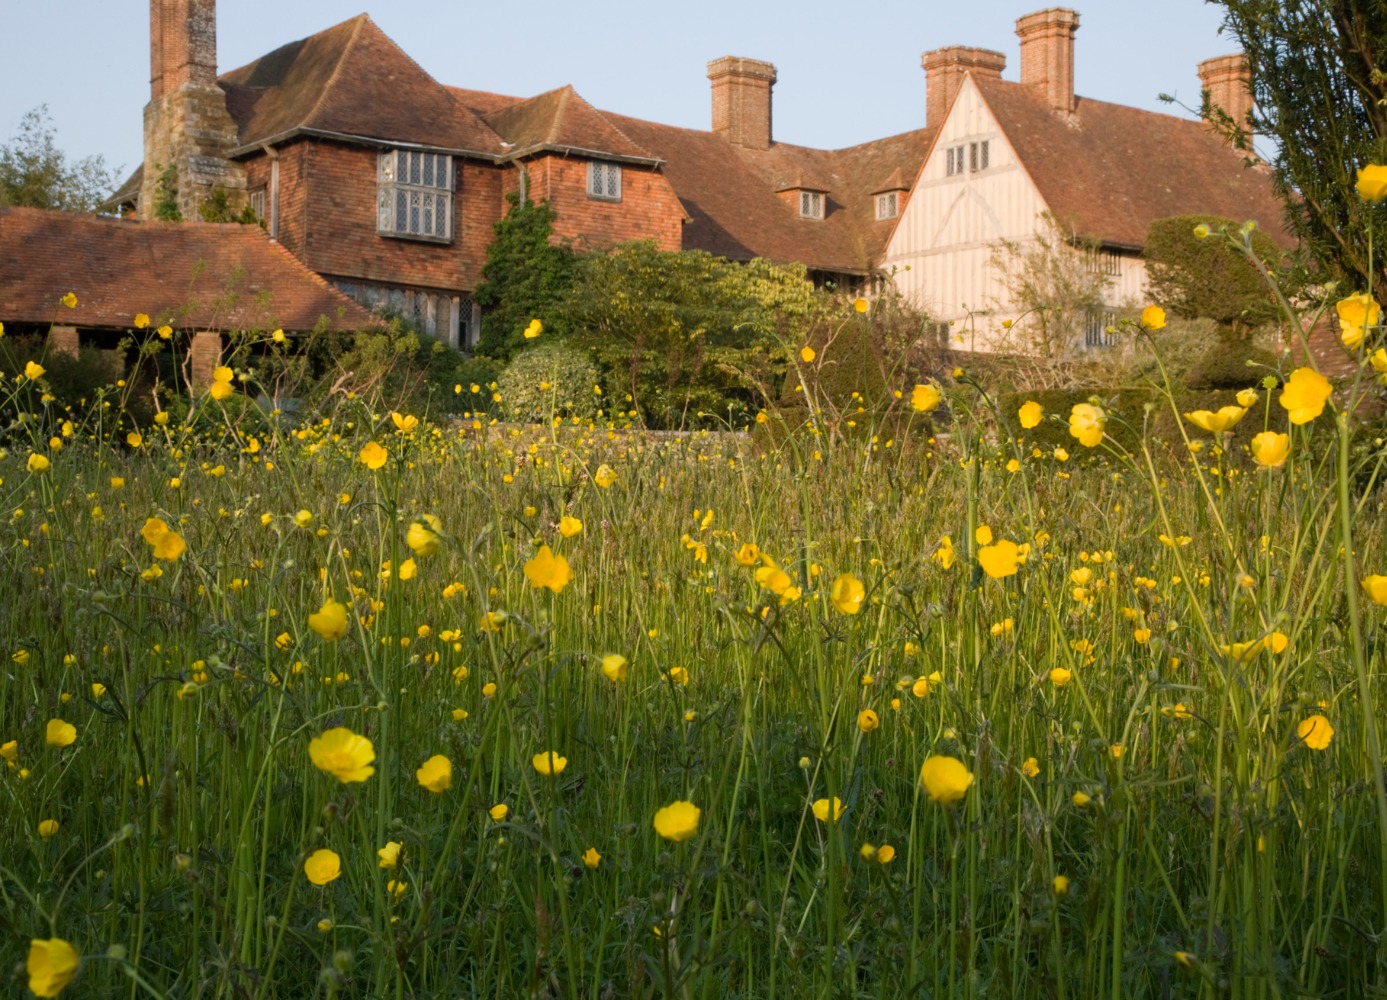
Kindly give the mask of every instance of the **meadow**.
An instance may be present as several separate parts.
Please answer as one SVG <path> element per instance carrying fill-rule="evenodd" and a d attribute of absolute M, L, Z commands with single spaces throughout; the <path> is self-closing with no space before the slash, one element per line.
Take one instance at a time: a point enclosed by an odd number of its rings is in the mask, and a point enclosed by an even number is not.
<path fill-rule="evenodd" d="M 254 379 L 226 367 L 186 413 L 133 425 L 115 385 L 78 414 L 42 396 L 42 365 L 0 380 L 0 401 L 37 400 L 0 451 L 0 757 L 0 969 L 6 995 L 126 997 L 1369 997 L 1386 989 L 1387 810 L 1379 729 L 1387 584 L 1380 499 L 1381 445 L 1344 415 L 1377 387 L 1372 348 L 1358 343 L 1359 376 L 1333 387 L 1309 369 L 1256 372 L 1225 409 L 1173 416 L 1180 433 L 1165 442 L 1131 425 L 1121 446 L 1101 398 L 1064 413 L 1002 408 L 969 372 L 900 390 L 894 410 L 786 426 L 771 412 L 754 434 L 651 435 L 598 422 L 517 427 L 482 419 L 438 421 L 352 399 L 309 423 L 232 416 Z M 1249 447 L 1231 437 L 1242 417 L 1262 425 Z"/>

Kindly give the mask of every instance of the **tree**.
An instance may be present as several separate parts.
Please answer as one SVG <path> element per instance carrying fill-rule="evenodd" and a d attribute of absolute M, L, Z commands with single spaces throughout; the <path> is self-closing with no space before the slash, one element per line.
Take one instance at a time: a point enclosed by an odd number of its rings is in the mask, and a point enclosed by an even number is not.
<path fill-rule="evenodd" d="M 1065 353 L 1079 335 L 1090 314 L 1103 309 L 1105 292 L 1110 280 L 1100 269 L 1089 265 L 1099 247 L 1065 230 L 1048 211 L 1041 215 L 1041 225 L 1031 239 L 1018 242 L 1003 240 L 992 249 L 990 264 L 995 268 L 1021 317 L 1014 330 L 1030 342 L 1018 344 L 1047 358 Z"/>
<path fill-rule="evenodd" d="M 1160 302 L 1178 316 L 1215 319 L 1229 336 L 1244 337 L 1255 327 L 1276 318 L 1276 303 L 1264 277 L 1251 260 L 1231 247 L 1224 233 L 1239 234 L 1241 225 L 1234 220 L 1210 216 L 1176 216 L 1151 222 L 1143 255 L 1147 261 L 1148 291 L 1153 301 Z M 1259 230 L 1248 231 L 1252 251 L 1273 274 L 1278 272 L 1284 254 L 1271 238 Z"/>
<path fill-rule="evenodd" d="M 1351 287 L 1372 287 L 1380 300 L 1387 292 L 1387 276 L 1381 251 L 1370 275 L 1368 230 L 1375 218 L 1381 231 L 1387 214 L 1358 199 L 1355 189 L 1356 170 L 1365 164 L 1387 162 L 1387 79 L 1378 67 L 1382 53 L 1387 52 L 1387 6 L 1379 0 L 1211 0 L 1225 9 L 1224 29 L 1243 46 L 1252 70 L 1252 91 L 1256 106 L 1251 119 L 1254 131 L 1273 137 L 1279 143 L 1272 161 L 1275 189 L 1286 200 L 1289 228 L 1327 275 Z M 1204 102 L 1206 117 L 1230 132 L 1240 126 Z"/>
<path fill-rule="evenodd" d="M 72 163 L 56 145 L 54 129 L 45 105 L 41 105 L 22 116 L 18 131 L 9 144 L 0 147 L 0 204 L 78 212 L 92 212 L 114 185 L 114 178 L 101 156 L 87 157 Z"/>
<path fill-rule="evenodd" d="M 784 370 L 784 342 L 792 325 L 802 326 L 818 302 L 802 265 L 779 265 L 758 258 L 742 265 L 699 251 L 663 251 L 650 241 L 638 241 L 581 256 L 566 311 L 575 343 L 588 349 L 608 374 L 610 391 L 628 398 L 646 424 L 657 427 L 680 427 L 701 422 L 703 413 L 744 423 L 757 406 L 764 404 Z"/>
<path fill-rule="evenodd" d="M 552 241 L 555 212 L 545 201 L 520 203 L 517 195 L 508 196 L 510 207 L 505 217 L 494 225 L 494 235 L 482 270 L 483 282 L 476 291 L 476 301 L 485 310 L 477 353 L 507 361 L 526 343 L 522 333 L 533 319 L 540 319 L 552 336 L 562 332 L 561 306 L 571 287 L 576 262 L 569 245 Z"/>

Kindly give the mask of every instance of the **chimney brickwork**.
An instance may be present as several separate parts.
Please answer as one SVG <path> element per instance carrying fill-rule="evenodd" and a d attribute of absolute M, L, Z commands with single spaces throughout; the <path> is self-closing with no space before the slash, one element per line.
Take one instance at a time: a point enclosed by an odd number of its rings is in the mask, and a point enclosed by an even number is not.
<path fill-rule="evenodd" d="M 1005 54 L 991 50 L 961 46 L 952 46 L 922 53 L 922 66 L 926 75 L 926 126 L 933 128 L 941 125 L 966 75 L 971 72 L 975 77 L 1000 79 L 1006 65 Z"/>
<path fill-rule="evenodd" d="M 707 74 L 712 86 L 712 130 L 734 145 L 761 150 L 769 149 L 772 139 L 772 89 L 777 77 L 774 64 L 756 60 L 727 56 L 708 62 Z"/>
<path fill-rule="evenodd" d="M 1253 109 L 1254 102 L 1251 90 L 1251 76 L 1248 62 L 1244 54 L 1236 54 L 1206 60 L 1197 66 L 1203 89 L 1209 92 L 1211 107 L 1223 109 L 1245 135 L 1250 130 L 1249 117 Z"/>
<path fill-rule="evenodd" d="M 1075 109 L 1074 78 L 1074 37 L 1079 25 L 1079 14 L 1074 10 L 1056 7 L 1043 10 L 1019 18 L 1016 23 L 1016 33 L 1020 40 L 1021 59 L 1020 74 L 1022 83 L 1038 90 L 1053 109 L 1069 114 Z"/>
<path fill-rule="evenodd" d="M 140 200 L 140 216 L 152 219 L 162 173 L 171 166 L 176 175 L 178 205 L 185 221 L 199 219 L 199 207 L 218 187 L 227 190 L 234 211 L 245 205 L 245 170 L 228 156 L 238 141 L 238 129 L 228 113 L 225 95 L 216 82 L 216 0 L 151 0 L 151 99 L 144 109 L 144 166 Z"/>

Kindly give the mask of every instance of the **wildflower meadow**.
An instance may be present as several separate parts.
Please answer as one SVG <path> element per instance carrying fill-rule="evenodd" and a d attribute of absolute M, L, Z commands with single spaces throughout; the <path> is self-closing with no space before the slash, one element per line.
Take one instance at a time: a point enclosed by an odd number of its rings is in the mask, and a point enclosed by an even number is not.
<path fill-rule="evenodd" d="M 1358 373 L 1334 383 L 1289 351 L 1214 409 L 1179 413 L 1166 382 L 1139 421 L 1120 417 L 1101 395 L 1057 413 L 1032 400 L 1008 407 L 965 368 L 895 390 L 893 407 L 829 419 L 810 401 L 802 421 L 764 412 L 752 433 L 649 434 L 609 418 L 527 426 L 399 412 L 356 397 L 310 417 L 252 412 L 256 373 L 232 361 L 180 411 L 139 416 L 119 383 L 70 410 L 52 401 L 41 361 L 0 379 L 0 404 L 18 412 L 0 451 L 0 622 L 4 675 L 0 688 L 0 975 L 5 995 L 121 997 L 1364 997 L 1387 990 L 1387 805 L 1381 744 L 1387 581 L 1380 479 L 1387 452 L 1361 419 L 1387 365 L 1376 301 L 1341 297 L 1338 318 Z M 793 355 L 807 393 L 832 344 Z M 1122 332 L 1141 346 L 1166 320 L 1156 305 Z M 1150 429 L 1163 414 L 1177 431 L 1160 440 Z"/>

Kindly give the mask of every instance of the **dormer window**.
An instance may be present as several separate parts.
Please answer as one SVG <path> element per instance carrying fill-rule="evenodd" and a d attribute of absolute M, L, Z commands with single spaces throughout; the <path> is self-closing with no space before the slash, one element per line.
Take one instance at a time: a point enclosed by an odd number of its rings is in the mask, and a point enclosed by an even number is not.
<path fill-rule="evenodd" d="M 820 220 L 824 218 L 824 196 L 822 192 L 801 190 L 799 194 L 800 212 L 800 217 Z"/>
<path fill-rule="evenodd" d="M 875 195 L 875 220 L 885 220 L 895 218 L 899 215 L 899 193 L 895 191 L 883 193 Z"/>
<path fill-rule="evenodd" d="M 610 201 L 621 201 L 621 166 L 616 163 L 601 161 L 589 161 L 588 166 L 588 180 L 587 191 L 589 198 Z"/>
<path fill-rule="evenodd" d="M 448 243 L 452 239 L 453 207 L 452 156 L 417 151 L 393 150 L 380 154 L 378 164 L 378 232 L 383 235 Z"/>

